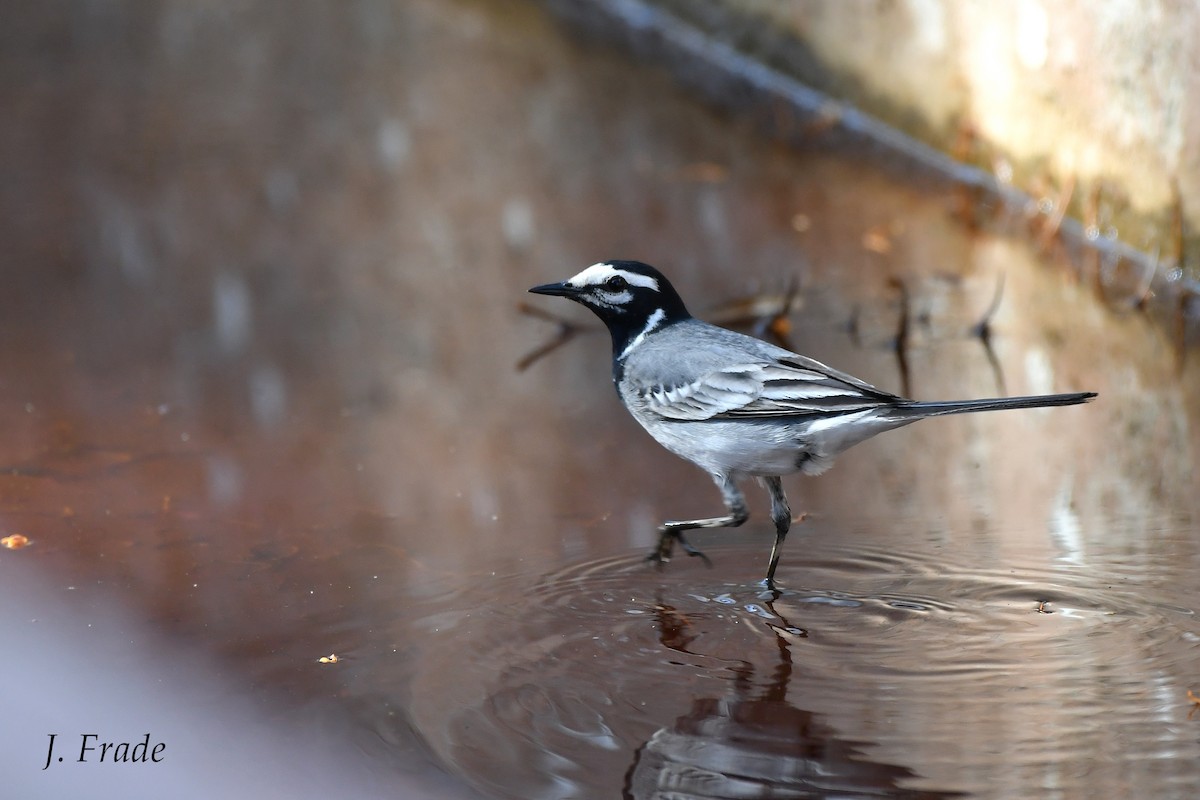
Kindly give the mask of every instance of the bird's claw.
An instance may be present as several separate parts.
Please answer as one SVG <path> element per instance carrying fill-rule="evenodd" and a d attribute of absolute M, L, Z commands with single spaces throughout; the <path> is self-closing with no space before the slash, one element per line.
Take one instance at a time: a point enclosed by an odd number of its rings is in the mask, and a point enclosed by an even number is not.
<path fill-rule="evenodd" d="M 678 541 L 679 545 L 688 556 L 700 558 L 708 567 L 712 568 L 712 562 L 704 553 L 687 542 L 680 531 L 663 530 L 660 534 L 660 539 L 658 544 L 646 558 L 647 561 L 654 562 L 660 571 L 671 558 L 675 541 Z"/>
<path fill-rule="evenodd" d="M 665 564 L 670 561 L 674 543 L 672 534 L 668 531 L 662 529 L 659 541 L 655 548 L 648 554 L 645 560 L 654 563 L 659 571 L 663 569 Z"/>
<path fill-rule="evenodd" d="M 700 558 L 708 568 L 712 568 L 712 562 L 703 552 L 684 541 L 680 538 L 680 543 L 683 549 L 689 556 Z"/>

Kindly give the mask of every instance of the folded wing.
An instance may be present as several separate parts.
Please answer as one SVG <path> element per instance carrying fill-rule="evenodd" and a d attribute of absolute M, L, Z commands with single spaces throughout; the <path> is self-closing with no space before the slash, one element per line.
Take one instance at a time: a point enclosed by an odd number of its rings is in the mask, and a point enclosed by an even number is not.
<path fill-rule="evenodd" d="M 826 416 L 852 412 L 902 402 L 902 398 L 878 389 L 858 379 L 800 355 L 770 361 L 757 361 L 714 369 L 689 383 L 672 386 L 648 386 L 639 388 L 637 394 L 648 410 L 668 419 L 693 420 L 803 416 Z"/>

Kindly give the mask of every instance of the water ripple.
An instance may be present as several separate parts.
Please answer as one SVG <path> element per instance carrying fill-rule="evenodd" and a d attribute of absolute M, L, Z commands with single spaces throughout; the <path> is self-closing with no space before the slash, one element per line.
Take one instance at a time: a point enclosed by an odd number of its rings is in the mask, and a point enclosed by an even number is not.
<path fill-rule="evenodd" d="M 1050 569 L 972 570 L 891 552 L 837 553 L 792 566 L 782 579 L 792 587 L 769 593 L 756 583 L 721 580 L 742 571 L 746 548 L 712 549 L 721 569 L 701 570 L 675 565 L 660 574 L 629 555 L 579 563 L 539 578 L 514 578 L 443 599 L 444 610 L 429 617 L 414 688 L 413 723 L 444 763 L 488 793 L 506 797 L 647 796 L 669 786 L 677 797 L 783 797 L 832 795 L 938 796 L 941 792 L 989 793 L 1057 781 L 1068 795 L 1101 788 L 1099 782 L 1152 764 L 1162 786 L 1185 781 L 1200 757 L 1200 743 L 1183 723 L 1182 689 L 1200 665 L 1200 627 L 1191 608 L 1151 597 L 1131 585 L 1088 584 L 1082 577 Z"/>

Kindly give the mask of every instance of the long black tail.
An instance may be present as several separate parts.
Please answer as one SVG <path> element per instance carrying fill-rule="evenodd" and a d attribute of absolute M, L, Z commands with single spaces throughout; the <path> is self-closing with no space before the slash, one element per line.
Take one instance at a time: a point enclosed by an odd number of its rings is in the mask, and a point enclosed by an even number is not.
<path fill-rule="evenodd" d="M 1080 392 L 1063 394 L 939 402 L 908 401 L 897 405 L 889 412 L 888 417 L 903 419 L 986 411 L 1072 405 L 1088 402 L 1098 395 L 1094 392 Z"/>

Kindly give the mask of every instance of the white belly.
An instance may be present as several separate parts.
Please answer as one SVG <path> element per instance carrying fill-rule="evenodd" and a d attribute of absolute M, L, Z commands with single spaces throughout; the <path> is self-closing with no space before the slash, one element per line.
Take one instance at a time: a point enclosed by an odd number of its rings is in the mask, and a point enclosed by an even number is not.
<path fill-rule="evenodd" d="M 677 455 L 694 463 L 712 474 L 732 474 L 736 476 L 774 476 L 790 474 L 799 471 L 804 447 L 791 428 L 750 421 L 680 422 L 661 422 L 643 425 L 660 444 Z"/>

